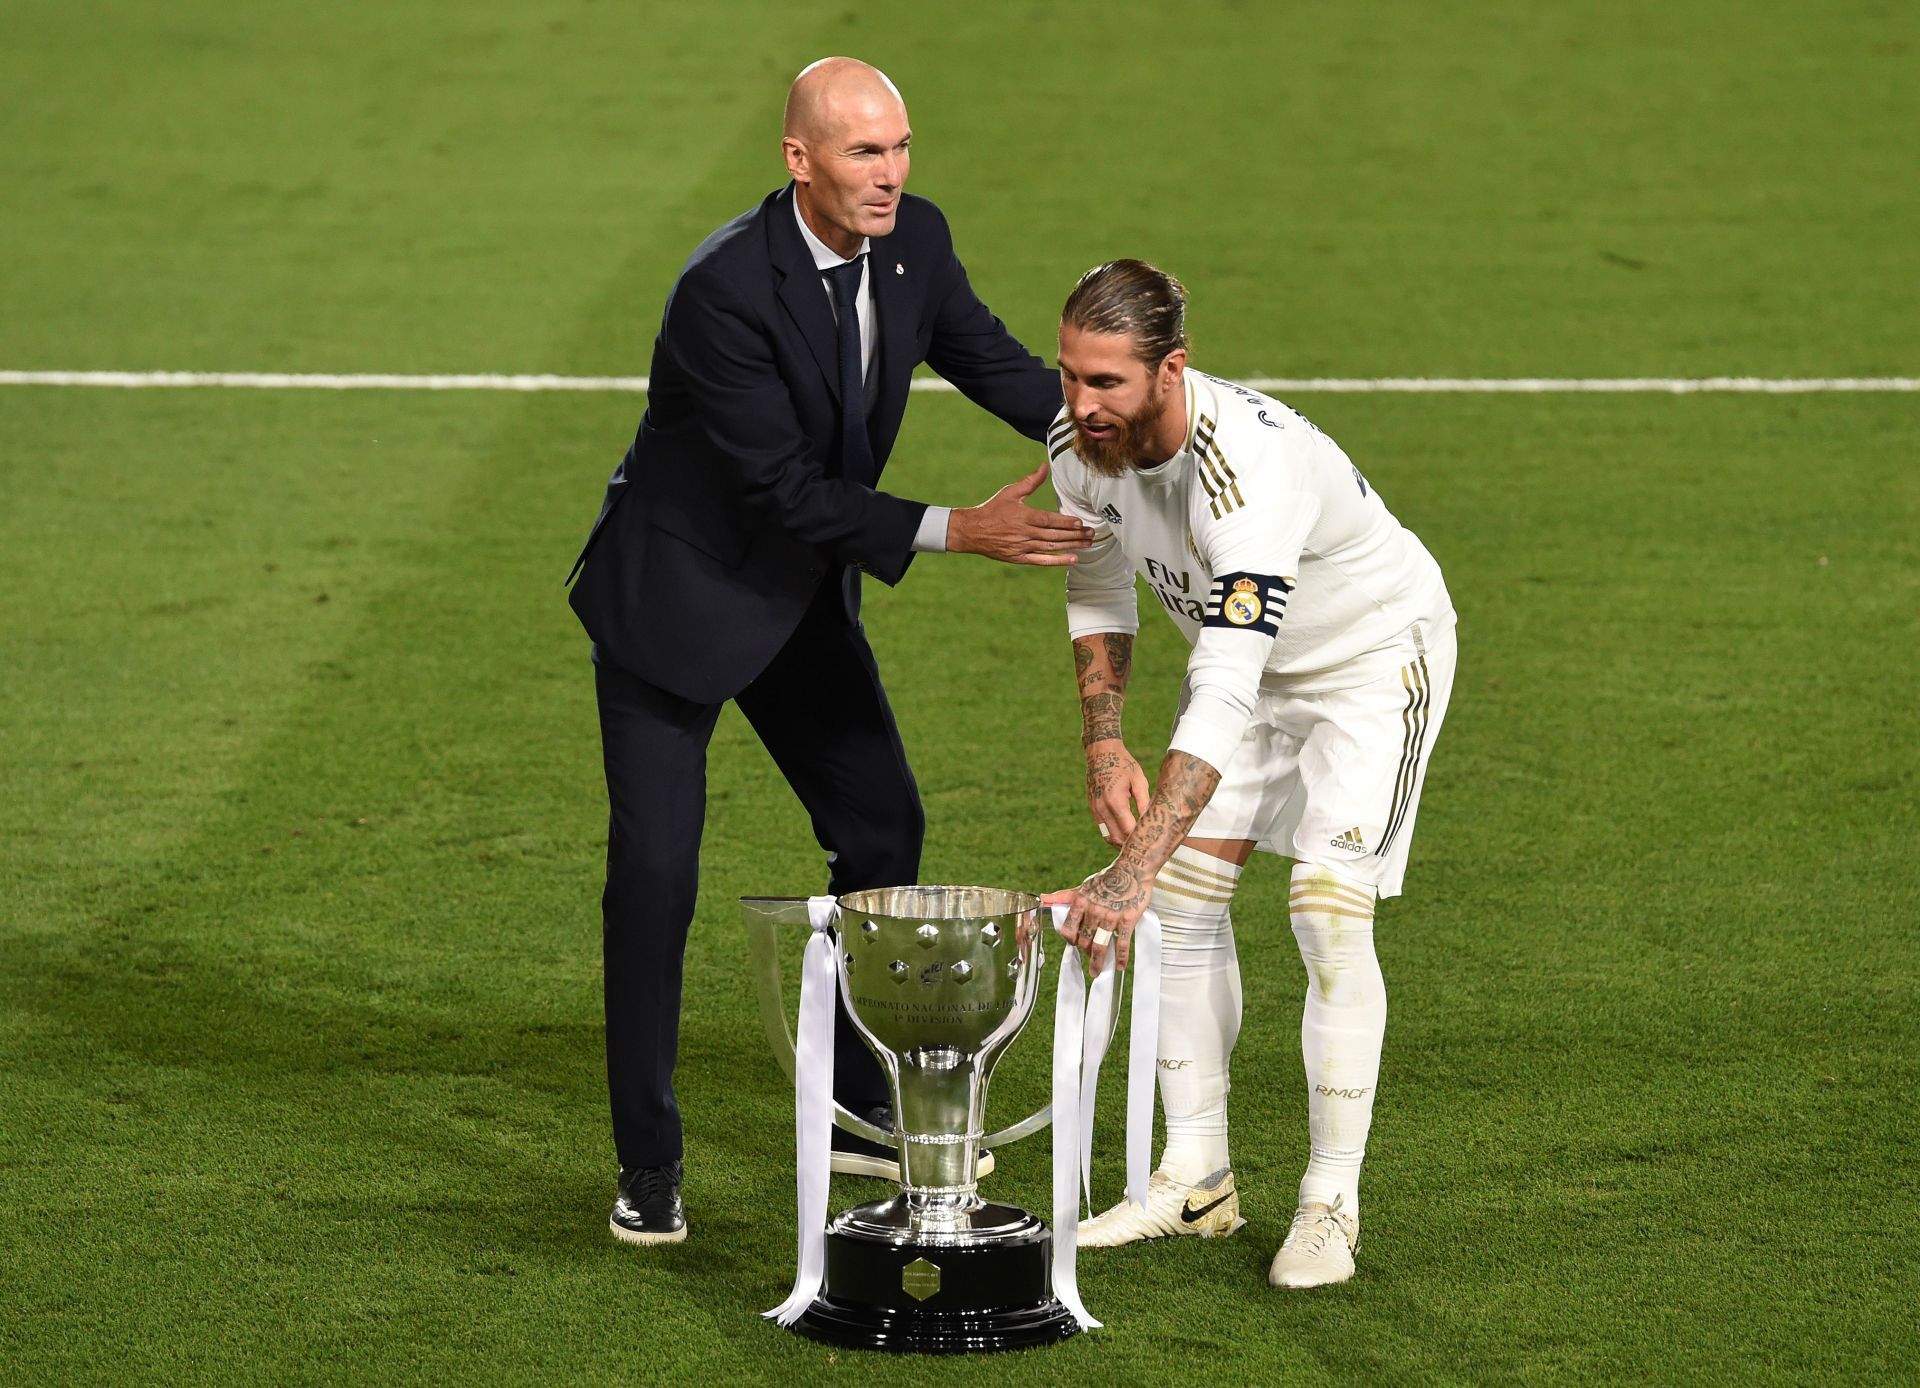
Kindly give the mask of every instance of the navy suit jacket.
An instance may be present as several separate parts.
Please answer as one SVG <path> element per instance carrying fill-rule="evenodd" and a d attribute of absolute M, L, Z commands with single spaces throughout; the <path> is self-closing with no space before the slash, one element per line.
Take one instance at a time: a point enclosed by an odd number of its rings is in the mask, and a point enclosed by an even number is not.
<path fill-rule="evenodd" d="M 851 567 L 893 584 L 903 577 L 926 506 L 841 475 L 837 338 L 831 303 L 794 218 L 792 184 L 713 233 L 691 256 L 670 294 L 653 354 L 648 403 L 635 440 L 611 478 L 603 505 L 576 566 L 570 603 L 604 659 L 681 698 L 720 703 L 751 683 L 789 638 L 822 583 Z M 873 460 L 882 469 L 900 428 L 914 367 L 925 361 L 964 394 L 1033 440 L 1042 440 L 1062 401 L 1058 376 L 1016 340 L 973 292 L 940 209 L 925 199 L 902 194 L 893 233 L 871 241 L 868 271 L 878 326 L 867 422 Z"/>

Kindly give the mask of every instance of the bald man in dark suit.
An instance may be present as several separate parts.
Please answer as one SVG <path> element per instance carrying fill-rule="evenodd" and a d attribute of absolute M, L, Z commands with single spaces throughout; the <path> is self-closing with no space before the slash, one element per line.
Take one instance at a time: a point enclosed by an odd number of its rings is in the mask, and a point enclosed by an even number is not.
<path fill-rule="evenodd" d="M 1062 401 L 1058 375 L 1022 346 L 973 293 L 938 207 L 904 193 L 911 134 L 901 96 L 881 72 L 849 58 L 830 58 L 804 70 L 789 93 L 782 147 L 792 182 L 711 235 L 693 254 L 671 292 L 654 350 L 648 407 L 577 563 L 570 602 L 592 639 L 610 814 L 603 929 L 608 1077 L 621 1181 L 609 1225 L 616 1237 L 643 1245 L 684 1239 L 682 1122 L 673 1091 L 684 946 L 696 899 L 707 746 L 723 703 L 736 702 L 809 813 L 836 893 L 916 882 L 925 819 L 916 787 L 859 615 L 861 574 L 896 584 L 918 551 L 953 551 L 1042 566 L 1069 563 L 1092 535 L 1078 520 L 1028 506 L 1044 467 L 975 507 L 948 510 L 877 490 L 907 403 L 911 371 L 923 362 L 1028 439 L 1042 440 Z M 836 1098 L 849 1109 L 886 1118 L 887 1093 L 879 1068 L 842 1015 L 836 1047 Z M 844 1153 L 838 1169 L 885 1169 Z"/>

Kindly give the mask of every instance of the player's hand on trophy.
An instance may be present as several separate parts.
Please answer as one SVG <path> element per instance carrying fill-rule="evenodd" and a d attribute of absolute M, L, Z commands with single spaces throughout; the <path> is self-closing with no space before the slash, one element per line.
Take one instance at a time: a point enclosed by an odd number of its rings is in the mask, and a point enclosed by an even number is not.
<path fill-rule="evenodd" d="M 1149 784 L 1140 765 L 1118 738 L 1091 743 L 1086 749 L 1086 795 L 1089 808 L 1103 840 L 1117 848 L 1134 832 L 1138 813 L 1143 813 L 1151 798 Z"/>
<path fill-rule="evenodd" d="M 1125 969 L 1130 963 L 1130 940 L 1140 917 L 1151 900 L 1152 880 L 1140 878 L 1130 867 L 1118 862 L 1086 879 L 1079 887 L 1043 895 L 1043 903 L 1068 905 L 1068 914 L 1057 926 L 1058 934 L 1088 954 L 1095 973 L 1103 967 L 1109 947 L 1117 952 L 1118 968 Z"/>
<path fill-rule="evenodd" d="M 1002 488 L 984 503 L 970 508 L 955 508 L 950 512 L 947 537 L 948 552 L 980 554 L 1002 562 L 1054 566 L 1075 563 L 1073 551 L 1091 544 L 1094 530 L 1075 517 L 1036 508 L 1027 502 L 1048 475 L 1048 465 L 1044 462 L 1032 473 Z"/>

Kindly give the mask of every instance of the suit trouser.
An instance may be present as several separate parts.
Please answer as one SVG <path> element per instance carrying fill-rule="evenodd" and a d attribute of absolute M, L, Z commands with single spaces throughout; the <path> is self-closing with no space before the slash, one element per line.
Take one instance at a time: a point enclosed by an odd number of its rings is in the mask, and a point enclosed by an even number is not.
<path fill-rule="evenodd" d="M 683 1129 L 671 1080 L 677 1056 L 684 949 L 696 902 L 706 786 L 706 752 L 721 706 L 685 701 L 603 661 L 594 667 L 610 808 L 606 888 L 602 899 L 607 1065 L 615 1143 L 622 1167 L 665 1165 L 683 1155 Z M 734 699 L 810 815 L 816 839 L 829 855 L 832 894 L 917 881 L 925 813 L 864 630 L 847 618 L 839 584 L 830 581 L 767 669 Z M 835 1095 L 856 1112 L 887 1100 L 884 1076 L 842 1009 L 836 1030 Z"/>

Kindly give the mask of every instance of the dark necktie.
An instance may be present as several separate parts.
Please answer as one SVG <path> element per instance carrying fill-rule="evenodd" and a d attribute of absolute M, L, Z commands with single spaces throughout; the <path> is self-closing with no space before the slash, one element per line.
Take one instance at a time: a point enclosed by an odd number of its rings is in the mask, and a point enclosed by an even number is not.
<path fill-rule="evenodd" d="M 824 272 L 838 313 L 838 358 L 842 416 L 842 476 L 869 486 L 875 480 L 873 462 L 866 424 L 865 392 L 857 298 L 865 255 Z"/>

